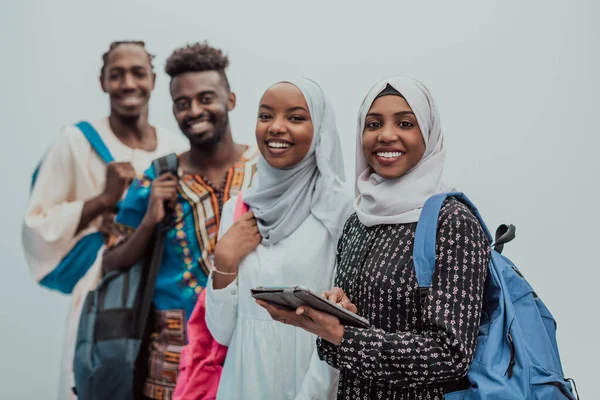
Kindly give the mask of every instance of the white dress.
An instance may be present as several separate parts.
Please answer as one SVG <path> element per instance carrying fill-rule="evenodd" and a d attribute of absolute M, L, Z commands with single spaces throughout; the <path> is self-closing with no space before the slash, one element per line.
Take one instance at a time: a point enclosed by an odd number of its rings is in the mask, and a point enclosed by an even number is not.
<path fill-rule="evenodd" d="M 221 378 L 217 396 L 218 400 L 263 399 L 267 400 L 302 399 L 335 399 L 336 395 L 338 372 L 319 359 L 316 350 L 316 336 L 301 329 L 273 321 L 267 311 L 255 303 L 250 294 L 250 289 L 259 286 L 286 286 L 301 285 L 319 293 L 330 288 L 333 277 L 336 247 L 324 226 L 311 215 L 292 235 L 272 246 L 259 245 L 255 251 L 246 257 L 240 265 L 237 279 L 224 289 L 216 290 L 212 287 L 212 275 L 208 281 L 206 299 L 206 323 L 216 341 L 229 347 Z M 236 198 L 231 198 L 223 208 L 219 237 L 232 225 L 233 213 Z"/>
<path fill-rule="evenodd" d="M 98 217 L 85 229 L 76 234 L 83 207 L 85 201 L 98 195 L 104 190 L 106 166 L 77 127 L 70 125 L 63 129 L 56 141 L 46 153 L 29 200 L 22 227 L 22 240 L 26 261 L 35 280 L 39 282 L 51 272 L 81 237 L 97 231 L 101 221 Z M 129 148 L 118 139 L 110 127 L 108 117 L 91 123 L 117 162 L 131 162 L 138 175 L 150 166 L 152 160 L 172 152 L 182 152 L 189 148 L 189 143 L 180 135 L 156 126 L 157 146 L 153 152 Z M 87 292 L 95 288 L 101 277 L 101 259 L 100 255 L 92 266 L 73 288 L 71 307 L 64 338 L 59 390 L 59 399 L 76 399 L 71 390 L 74 385 L 72 370 L 72 361 L 77 329 L 83 300 Z"/>

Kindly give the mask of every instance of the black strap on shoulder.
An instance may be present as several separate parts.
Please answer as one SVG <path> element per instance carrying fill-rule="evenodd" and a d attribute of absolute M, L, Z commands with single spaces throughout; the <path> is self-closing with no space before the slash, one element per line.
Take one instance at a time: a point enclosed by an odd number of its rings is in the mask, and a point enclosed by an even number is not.
<path fill-rule="evenodd" d="M 139 337 L 143 337 L 147 326 L 152 305 L 156 281 L 163 255 L 166 235 L 167 230 L 163 228 L 168 224 L 166 219 L 169 214 L 167 212 L 165 220 L 160 222 L 155 229 L 155 239 L 151 257 L 149 260 L 149 267 L 146 272 L 146 279 L 142 281 L 144 283 L 139 292 L 136 301 L 141 301 L 139 308 L 135 307 L 139 312 L 137 321 L 137 325 L 135 330 Z M 156 177 L 166 173 L 170 172 L 177 177 L 178 159 L 175 152 L 152 161 Z"/>

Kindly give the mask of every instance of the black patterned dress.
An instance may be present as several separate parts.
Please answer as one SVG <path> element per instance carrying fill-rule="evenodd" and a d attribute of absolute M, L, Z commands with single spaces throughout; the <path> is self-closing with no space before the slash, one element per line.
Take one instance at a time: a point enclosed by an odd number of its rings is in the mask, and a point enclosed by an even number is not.
<path fill-rule="evenodd" d="M 490 255 L 490 244 L 479 223 L 467 207 L 451 197 L 444 204 L 439 216 L 436 251 L 437 259 L 432 285 L 426 299 L 421 303 L 412 257 L 416 223 L 365 227 L 354 214 L 347 222 L 338 245 L 336 285 L 342 288 L 357 307 L 360 315 L 366 317 L 371 323 L 371 329 L 346 327 L 341 345 L 337 346 L 319 338 L 317 343 L 320 358 L 340 371 L 338 399 L 364 399 L 443 400 L 445 391 L 456 390 L 466 374 L 475 350 L 480 320 L 483 292 Z"/>

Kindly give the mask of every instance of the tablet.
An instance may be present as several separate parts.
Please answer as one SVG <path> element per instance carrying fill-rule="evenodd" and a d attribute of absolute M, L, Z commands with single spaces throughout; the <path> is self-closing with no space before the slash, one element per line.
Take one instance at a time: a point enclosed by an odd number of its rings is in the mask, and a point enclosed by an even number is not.
<path fill-rule="evenodd" d="M 339 306 L 334 303 L 303 287 L 296 286 L 290 287 L 258 287 L 250 290 L 253 298 L 262 300 L 281 308 L 294 311 L 299 307 L 304 305 L 309 306 L 315 309 L 332 315 L 338 318 L 343 325 L 365 328 L 371 327 L 368 320 Z"/>

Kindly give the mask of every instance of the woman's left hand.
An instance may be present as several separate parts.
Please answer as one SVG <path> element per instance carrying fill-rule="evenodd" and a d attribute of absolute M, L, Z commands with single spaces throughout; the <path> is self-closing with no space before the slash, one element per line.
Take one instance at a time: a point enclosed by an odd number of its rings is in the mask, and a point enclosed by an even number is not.
<path fill-rule="evenodd" d="M 344 334 L 344 327 L 340 322 L 338 318 L 329 314 L 319 311 L 307 306 L 301 306 L 295 311 L 289 311 L 279 308 L 261 300 L 257 300 L 257 304 L 266 309 L 274 320 L 282 323 L 299 327 L 320 337 L 336 345 L 340 345 Z"/>

